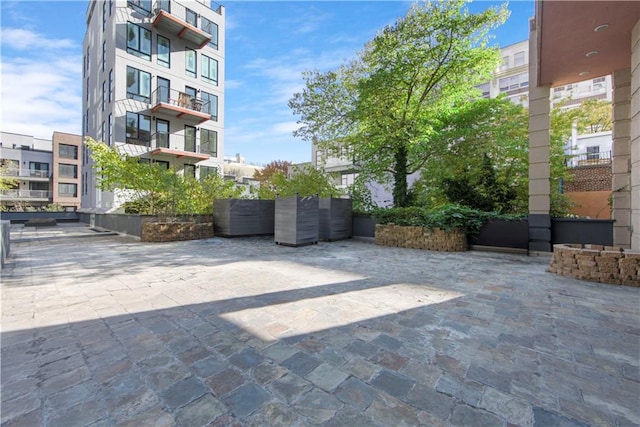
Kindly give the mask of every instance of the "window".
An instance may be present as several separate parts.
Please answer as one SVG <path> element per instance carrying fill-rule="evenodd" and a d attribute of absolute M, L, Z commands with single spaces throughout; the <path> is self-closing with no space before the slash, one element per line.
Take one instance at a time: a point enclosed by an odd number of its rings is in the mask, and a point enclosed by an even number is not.
<path fill-rule="evenodd" d="M 487 98 L 489 97 L 490 93 L 490 83 L 487 82 L 476 87 L 481 91 L 482 97 Z"/>
<path fill-rule="evenodd" d="M 157 38 L 157 63 L 170 69 L 170 40 L 162 36 L 158 35 Z"/>
<path fill-rule="evenodd" d="M 587 160 L 595 160 L 599 159 L 599 146 L 587 146 L 586 149 L 587 156 Z"/>
<path fill-rule="evenodd" d="M 87 51 L 85 56 L 86 60 L 86 62 L 85 66 L 87 74 L 88 74 L 90 66 L 90 49 L 91 48 L 87 47 Z"/>
<path fill-rule="evenodd" d="M 49 183 L 47 182 L 29 182 L 29 190 L 32 190 L 44 192 L 48 193 L 49 191 Z M 46 197 L 49 195 L 47 194 L 42 194 L 38 197 Z"/>
<path fill-rule="evenodd" d="M 75 159 L 79 158 L 78 157 L 77 146 L 65 144 L 59 144 L 58 154 L 60 158 Z"/>
<path fill-rule="evenodd" d="M 218 25 L 215 23 L 203 17 L 202 20 L 202 30 L 211 35 L 211 40 L 207 45 L 217 50 L 218 48 Z"/>
<path fill-rule="evenodd" d="M 520 66 L 525 64 L 525 51 L 521 51 L 514 54 L 514 67 Z"/>
<path fill-rule="evenodd" d="M 89 102 L 90 96 L 89 98 L 90 91 L 89 82 L 89 77 L 87 77 L 86 82 L 86 101 Z"/>
<path fill-rule="evenodd" d="M 113 100 L 113 91 L 114 87 L 113 74 L 113 70 L 110 70 L 109 75 L 109 90 L 108 101 L 111 103 Z"/>
<path fill-rule="evenodd" d="M 185 65 L 186 73 L 188 76 L 197 77 L 197 64 L 196 59 L 197 59 L 195 50 L 189 48 L 185 48 Z"/>
<path fill-rule="evenodd" d="M 150 16 L 151 14 L 151 0 L 128 0 L 128 4 L 131 8 L 140 13 L 146 16 Z"/>
<path fill-rule="evenodd" d="M 601 77 L 593 79 L 593 83 L 601 83 L 605 82 L 605 77 Z"/>
<path fill-rule="evenodd" d="M 105 71 L 106 67 L 106 60 L 107 56 L 106 45 L 106 41 L 104 41 L 102 47 L 102 71 Z"/>
<path fill-rule="evenodd" d="M 83 65 L 83 78 L 86 77 L 86 71 L 87 71 L 85 66 Z M 85 64 L 86 62 L 86 56 L 83 56 L 83 64 Z"/>
<path fill-rule="evenodd" d="M 157 119 L 156 122 L 156 148 L 169 148 L 169 134 L 170 124 L 167 120 Z"/>
<path fill-rule="evenodd" d="M 186 22 L 190 24 L 195 27 L 197 27 L 197 14 L 193 11 L 187 8 L 186 9 L 185 15 L 186 21 Z"/>
<path fill-rule="evenodd" d="M 158 103 L 162 102 L 163 103 L 170 103 L 170 81 L 167 79 L 161 77 L 157 77 L 157 93 L 156 102 Z"/>
<path fill-rule="evenodd" d="M 87 109 L 85 116 L 85 132 L 87 132 L 83 135 L 87 136 L 88 135 L 89 125 L 89 110 Z"/>
<path fill-rule="evenodd" d="M 187 177 L 191 177 L 195 178 L 196 167 L 192 164 L 184 164 L 184 176 Z"/>
<path fill-rule="evenodd" d="M 101 99 L 102 103 L 101 108 L 104 113 L 105 110 L 106 102 L 107 98 L 106 87 L 106 81 L 103 81 L 102 88 L 102 97 Z"/>
<path fill-rule="evenodd" d="M 102 7 L 102 31 L 105 32 L 106 30 L 106 10 L 107 6 L 106 1 L 104 1 Z"/>
<path fill-rule="evenodd" d="M 503 71 L 509 68 L 509 56 L 503 56 L 502 58 L 502 62 L 500 68 L 501 71 Z"/>
<path fill-rule="evenodd" d="M 67 164 L 60 163 L 58 166 L 58 174 L 60 177 L 69 178 L 77 178 L 77 165 Z"/>
<path fill-rule="evenodd" d="M 200 152 L 209 154 L 212 156 L 217 157 L 217 132 L 212 130 L 204 129 L 200 128 Z"/>
<path fill-rule="evenodd" d="M 170 9 L 171 3 L 171 1 L 169 0 L 158 0 L 156 3 L 157 8 L 161 10 L 163 10 L 170 13 L 171 11 L 171 7 Z"/>
<path fill-rule="evenodd" d="M 150 142 L 151 120 L 149 116 L 135 113 L 127 112 L 126 115 L 126 142 L 130 144 L 149 146 Z"/>
<path fill-rule="evenodd" d="M 196 152 L 196 127 L 186 125 L 184 133 L 184 151 Z"/>
<path fill-rule="evenodd" d="M 127 52 L 145 59 L 150 60 L 151 58 L 151 31 L 130 22 L 127 22 Z"/>
<path fill-rule="evenodd" d="M 103 121 L 101 125 L 101 130 L 100 141 L 104 142 L 105 141 L 106 129 L 105 131 L 106 125 L 104 121 Z"/>
<path fill-rule="evenodd" d="M 58 192 L 59 196 L 66 197 L 77 197 L 77 184 L 63 183 L 59 183 L 58 186 Z"/>
<path fill-rule="evenodd" d="M 108 131 L 109 133 L 108 138 L 108 142 L 109 146 L 112 146 L 113 144 L 113 115 L 111 114 L 109 114 L 108 119 Z"/>
<path fill-rule="evenodd" d="M 526 72 L 514 76 L 502 78 L 499 81 L 499 88 L 500 92 L 504 92 L 528 86 L 528 73 Z"/>
<path fill-rule="evenodd" d="M 49 178 L 49 164 L 42 162 L 29 162 L 29 166 L 30 176 L 32 177 Z"/>
<path fill-rule="evenodd" d="M 202 112 L 210 114 L 211 120 L 218 121 L 218 96 L 202 91 L 201 94 L 201 98 L 203 102 Z"/>
<path fill-rule="evenodd" d="M 113 0 L 109 0 L 109 16 L 111 16 L 113 12 L 114 1 Z"/>
<path fill-rule="evenodd" d="M 158 160 L 154 161 L 154 165 L 155 164 L 162 169 L 167 170 L 170 168 L 170 163 L 167 161 L 163 161 Z"/>
<path fill-rule="evenodd" d="M 202 75 L 202 79 L 207 82 L 218 85 L 218 61 L 205 55 L 202 55 L 202 69 L 201 73 Z"/>
<path fill-rule="evenodd" d="M 218 175 L 218 170 L 216 167 L 204 166 L 200 166 L 199 169 L 199 173 L 200 173 L 199 177 L 201 181 L 205 179 L 206 179 L 207 176 L 214 175 L 212 176 Z"/>
<path fill-rule="evenodd" d="M 145 102 L 150 102 L 151 88 L 151 77 L 150 73 L 128 66 L 127 67 L 127 98 Z"/>

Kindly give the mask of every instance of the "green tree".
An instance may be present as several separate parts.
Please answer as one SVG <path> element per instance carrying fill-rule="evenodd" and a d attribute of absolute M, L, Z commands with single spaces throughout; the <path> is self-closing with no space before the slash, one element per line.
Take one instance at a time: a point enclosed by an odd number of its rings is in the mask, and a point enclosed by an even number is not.
<path fill-rule="evenodd" d="M 470 14 L 464 6 L 465 0 L 453 0 L 444 2 L 415 3 L 406 15 L 377 34 L 362 51 L 358 59 L 328 73 L 312 72 L 304 74 L 305 89 L 290 100 L 289 104 L 293 111 L 301 116 L 299 123 L 304 125 L 295 134 L 335 153 L 345 146 L 352 152 L 362 173 L 379 181 L 393 180 L 393 196 L 395 206 L 405 206 L 409 203 L 407 181 L 407 176 L 422 168 L 431 155 L 441 149 L 440 140 L 433 138 L 440 115 L 452 109 L 474 92 L 474 86 L 488 79 L 499 59 L 498 49 L 487 48 L 488 31 L 504 22 L 508 14 L 506 7 L 490 8 L 478 14 Z"/>
<path fill-rule="evenodd" d="M 277 196 L 286 197 L 295 195 L 306 196 L 318 195 L 320 197 L 339 196 L 344 193 L 335 186 L 333 177 L 329 174 L 323 171 L 310 166 L 294 168 L 293 175 L 289 178 L 279 171 L 272 174 L 268 181 L 263 182 L 259 189 L 258 196 L 262 199 L 273 199 Z"/>

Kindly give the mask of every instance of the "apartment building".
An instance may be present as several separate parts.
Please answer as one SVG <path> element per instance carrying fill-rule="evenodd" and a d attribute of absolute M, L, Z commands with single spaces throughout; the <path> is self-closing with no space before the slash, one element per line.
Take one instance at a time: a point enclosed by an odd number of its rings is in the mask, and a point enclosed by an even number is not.
<path fill-rule="evenodd" d="M 52 141 L 31 136 L 0 131 L 0 174 L 4 178 L 11 178 L 13 188 L 0 191 L 0 204 L 6 209 L 24 209 L 28 207 L 38 208 L 54 203 L 59 205 L 68 210 L 74 210 L 80 206 L 80 198 L 77 190 L 78 186 L 79 155 L 81 147 L 81 136 L 54 131 Z"/>
<path fill-rule="evenodd" d="M 212 173 L 221 173 L 223 164 L 224 82 L 224 7 L 211 8 L 206 0 L 97 0 L 89 2 L 86 15 L 87 27 L 83 47 L 83 135 L 101 140 L 125 154 L 139 157 L 140 161 L 153 163 L 164 168 L 173 168 L 180 174 L 201 178 Z M 103 212 L 114 211 L 125 201 L 125 192 L 110 193 L 96 189 L 96 174 L 91 165 L 90 153 L 83 149 L 81 172 L 82 210 Z"/>

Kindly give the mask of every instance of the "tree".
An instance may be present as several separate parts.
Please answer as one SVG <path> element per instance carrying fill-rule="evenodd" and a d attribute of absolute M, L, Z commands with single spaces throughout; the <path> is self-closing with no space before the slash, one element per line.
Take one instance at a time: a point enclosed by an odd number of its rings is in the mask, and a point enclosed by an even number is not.
<path fill-rule="evenodd" d="M 286 176 L 288 173 L 288 168 L 293 164 L 289 161 L 275 160 L 266 165 L 262 170 L 256 170 L 254 173 L 253 178 L 261 183 L 269 180 L 274 173 L 279 172 Z"/>
<path fill-rule="evenodd" d="M 318 195 L 320 197 L 326 197 L 342 195 L 342 191 L 337 188 L 331 175 L 323 171 L 310 166 L 294 168 L 293 175 L 289 178 L 280 171 L 273 173 L 268 181 L 263 182 L 258 191 L 259 198 L 264 199 L 275 199 L 276 196 L 286 197 L 295 195 L 306 196 Z"/>
<path fill-rule="evenodd" d="M 488 9 L 478 14 L 470 14 L 464 6 L 465 0 L 452 0 L 444 2 L 415 3 L 406 16 L 377 34 L 361 53 L 358 59 L 328 73 L 310 72 L 304 74 L 305 89 L 290 100 L 289 104 L 293 111 L 301 116 L 299 123 L 304 124 L 294 135 L 313 142 L 318 146 L 337 153 L 343 146 L 352 152 L 362 173 L 380 181 L 393 180 L 394 205 L 406 206 L 408 202 L 407 176 L 420 169 L 431 156 L 442 148 L 438 139 L 433 137 L 441 115 L 445 114 L 474 92 L 474 86 L 488 80 L 499 59 L 498 50 L 486 48 L 489 30 L 504 22 L 508 14 L 505 6 Z"/>

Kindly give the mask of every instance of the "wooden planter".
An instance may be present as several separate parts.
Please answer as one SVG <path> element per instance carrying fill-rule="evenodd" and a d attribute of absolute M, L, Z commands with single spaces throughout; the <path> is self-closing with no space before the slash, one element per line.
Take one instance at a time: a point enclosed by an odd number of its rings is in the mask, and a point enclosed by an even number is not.
<path fill-rule="evenodd" d="M 191 240 L 204 239 L 214 237 L 214 230 L 212 222 L 197 223 L 191 222 L 144 222 L 142 225 L 140 240 L 144 242 L 165 242 Z"/>
<path fill-rule="evenodd" d="M 352 237 L 352 199 L 347 199 L 327 197 L 319 199 L 319 239 L 325 241 L 333 241 L 347 239 Z"/>
<path fill-rule="evenodd" d="M 214 201 L 214 227 L 216 235 L 224 237 L 250 236 L 263 235 L 274 235 L 275 201 L 271 200 L 227 199 L 219 199 Z"/>
<path fill-rule="evenodd" d="M 316 244 L 319 239 L 319 207 L 318 196 L 308 197 L 292 196 L 294 197 L 277 197 L 275 203 L 275 222 L 274 239 L 276 244 L 291 246 L 299 246 L 312 244 Z"/>
<path fill-rule="evenodd" d="M 375 239 L 375 243 L 379 245 L 438 251 L 445 251 L 449 252 L 466 251 L 468 247 L 466 235 L 462 230 L 451 230 L 447 231 L 438 229 L 432 229 L 416 226 L 400 226 L 393 224 L 385 224 L 387 225 L 376 224 Z"/>

